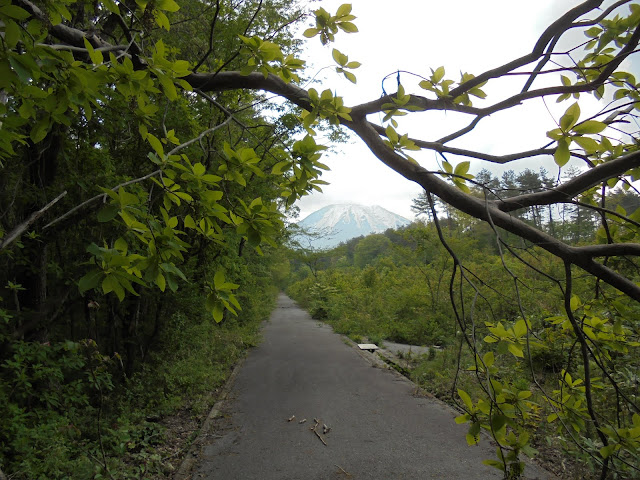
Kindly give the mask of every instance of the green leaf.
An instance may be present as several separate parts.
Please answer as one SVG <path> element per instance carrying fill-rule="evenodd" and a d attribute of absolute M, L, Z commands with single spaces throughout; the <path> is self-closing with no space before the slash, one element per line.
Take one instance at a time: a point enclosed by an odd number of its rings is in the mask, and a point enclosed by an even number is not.
<path fill-rule="evenodd" d="M 114 292 L 120 301 L 124 300 L 125 296 L 124 289 L 118 280 L 115 275 L 107 275 L 104 279 L 102 283 L 102 289 L 104 294 L 111 293 L 109 292 Z"/>
<path fill-rule="evenodd" d="M 521 337 L 527 333 L 527 326 L 525 320 L 521 319 L 515 323 L 514 328 L 514 332 L 517 338 Z"/>
<path fill-rule="evenodd" d="M 470 161 L 464 161 L 455 166 L 454 174 L 458 175 L 463 176 L 467 173 L 470 167 Z"/>
<path fill-rule="evenodd" d="M 596 152 L 599 150 L 600 146 L 597 141 L 591 138 L 587 137 L 580 137 L 576 136 L 572 137 L 572 141 L 576 143 L 588 154 Z"/>
<path fill-rule="evenodd" d="M 336 49 L 334 48 L 332 51 L 332 55 L 335 62 L 342 66 L 345 66 L 348 61 L 348 57 Z"/>
<path fill-rule="evenodd" d="M 50 122 L 50 118 L 47 114 L 46 116 L 39 120 L 32 128 L 30 134 L 31 139 L 34 143 L 38 143 L 42 141 L 46 136 L 49 130 Z"/>
<path fill-rule="evenodd" d="M 589 120 L 575 126 L 572 130 L 579 134 L 596 134 L 602 132 L 608 126 L 604 123 L 592 120 Z"/>
<path fill-rule="evenodd" d="M 397 144 L 398 142 L 399 137 L 397 133 L 394 128 L 390 125 L 386 127 L 385 132 L 387 137 L 392 144 Z"/>
<path fill-rule="evenodd" d="M 319 29 L 315 28 L 308 28 L 303 32 L 303 36 L 308 37 L 306 38 L 311 38 L 317 35 L 320 31 Z"/>
<path fill-rule="evenodd" d="M 154 11 L 155 15 L 156 24 L 167 31 L 171 30 L 170 29 L 170 23 L 167 16 L 162 12 L 157 10 L 155 12 Z"/>
<path fill-rule="evenodd" d="M 355 84 L 357 83 L 357 79 L 355 75 L 351 72 L 345 71 L 343 73 L 346 78 L 350 81 Z"/>
<path fill-rule="evenodd" d="M 619 446 L 618 444 L 609 444 L 609 445 L 601 447 L 599 451 L 601 456 L 606 459 L 607 458 L 616 451 L 616 447 L 620 447 Z"/>
<path fill-rule="evenodd" d="M 436 69 L 433 73 L 431 79 L 431 81 L 435 84 L 439 83 L 442 78 L 443 78 L 445 73 L 445 69 L 444 66 L 441 66 Z"/>
<path fill-rule="evenodd" d="M 160 140 L 152 134 L 148 133 L 146 137 L 147 140 L 158 155 L 162 158 L 164 157 L 164 151 L 163 146 Z"/>
<path fill-rule="evenodd" d="M 170 12 L 175 12 L 179 10 L 180 8 L 178 4 L 173 0 L 157 0 L 156 7 L 162 10 Z"/>
<path fill-rule="evenodd" d="M 563 133 L 561 129 L 557 128 L 547 132 L 547 137 L 557 141 L 563 138 Z"/>
<path fill-rule="evenodd" d="M 570 306 L 571 310 L 575 311 L 576 310 L 582 305 L 580 299 L 577 295 L 573 295 L 570 300 Z"/>
<path fill-rule="evenodd" d="M 102 223 L 108 222 L 114 219 L 117 215 L 120 210 L 118 206 L 112 205 L 106 205 L 98 212 L 97 217 L 98 221 Z"/>
<path fill-rule="evenodd" d="M 508 350 L 515 356 L 520 358 L 524 358 L 524 355 L 523 350 L 521 346 L 516 344 L 510 343 L 508 346 Z"/>
<path fill-rule="evenodd" d="M 94 65 L 99 65 L 103 63 L 103 57 L 101 53 L 100 52 L 96 52 L 91 44 L 86 37 L 83 37 L 84 44 L 89 54 L 91 60 Z"/>
<path fill-rule="evenodd" d="M 29 83 L 32 76 L 36 76 L 33 71 L 34 70 L 29 69 L 22 64 L 18 59 L 10 55 L 8 59 L 11 66 L 20 79 L 22 83 L 27 84 Z"/>
<path fill-rule="evenodd" d="M 493 432 L 497 432 L 503 428 L 507 421 L 507 417 L 504 415 L 499 414 L 495 414 L 491 416 L 491 427 L 493 431 Z"/>
<path fill-rule="evenodd" d="M 495 359 L 494 354 L 492 351 L 488 351 L 490 352 L 485 353 L 483 357 L 483 363 L 484 363 L 486 367 L 491 367 L 494 363 Z"/>
<path fill-rule="evenodd" d="M 225 282 L 225 278 L 224 271 L 220 270 L 219 270 L 215 273 L 214 278 L 214 285 L 216 289 L 221 289 Z"/>
<path fill-rule="evenodd" d="M 560 128 L 566 132 L 570 130 L 577 122 L 580 116 L 580 108 L 577 102 L 576 102 L 567 109 L 565 113 L 560 120 Z"/>
<path fill-rule="evenodd" d="M 590 28 L 584 32 L 585 35 L 590 38 L 594 38 L 598 36 L 602 31 L 602 29 L 598 27 L 595 26 Z"/>
<path fill-rule="evenodd" d="M 461 389 L 457 389 L 458 394 L 464 403 L 466 407 L 470 410 L 473 410 L 473 404 L 471 398 L 468 393 Z"/>
<path fill-rule="evenodd" d="M 335 16 L 339 18 L 343 17 L 350 14 L 352 10 L 352 5 L 350 4 L 342 4 L 338 9 Z"/>
<path fill-rule="evenodd" d="M 213 308 L 212 313 L 214 320 L 218 323 L 222 322 L 223 317 L 223 313 L 224 311 L 222 305 L 218 304 L 216 304 Z"/>
<path fill-rule="evenodd" d="M 487 97 L 486 93 L 482 90 L 478 88 L 474 88 L 468 91 L 469 94 L 477 97 L 483 99 Z"/>
<path fill-rule="evenodd" d="M 119 15 L 120 13 L 119 7 L 117 5 L 113 0 L 103 0 L 103 2 L 102 2 L 107 9 L 113 13 Z"/>
<path fill-rule="evenodd" d="M 156 285 L 157 285 L 162 292 L 164 292 L 166 288 L 166 280 L 162 273 L 158 272 L 158 274 L 155 280 Z"/>
<path fill-rule="evenodd" d="M 467 422 L 471 417 L 469 414 L 463 414 L 465 415 L 461 415 L 455 418 L 455 423 L 458 424 L 462 424 Z"/>
<path fill-rule="evenodd" d="M 10 49 L 14 49 L 21 37 L 21 30 L 17 23 L 13 21 L 7 19 L 5 27 L 5 41 Z"/>
<path fill-rule="evenodd" d="M 126 241 L 121 237 L 119 237 L 114 243 L 114 248 L 119 251 L 126 255 L 128 250 L 128 245 Z"/>
<path fill-rule="evenodd" d="M 101 279 L 104 274 L 102 270 L 98 269 L 94 269 L 85 275 L 79 280 L 78 285 L 80 293 L 81 294 L 88 290 L 95 288 L 99 285 Z"/>
<path fill-rule="evenodd" d="M 472 423 L 466 436 L 466 438 L 468 445 L 474 445 L 478 443 L 480 439 L 479 437 L 480 429 L 480 423 L 476 421 L 476 422 Z"/>
<path fill-rule="evenodd" d="M 195 176 L 203 176 L 206 171 L 206 167 L 202 164 L 198 162 L 193 167 L 193 172 Z"/>
<path fill-rule="evenodd" d="M 24 9 L 14 5 L 5 5 L 0 8 L 0 14 L 16 19 L 20 20 L 24 20 L 30 17 L 32 15 Z"/>
<path fill-rule="evenodd" d="M 162 87 L 165 94 L 169 100 L 173 101 L 178 98 L 177 91 L 174 84 L 172 79 L 165 75 L 158 75 L 158 79 Z"/>
<path fill-rule="evenodd" d="M 345 32 L 348 33 L 354 33 L 358 32 L 358 29 L 356 25 L 350 22 L 341 22 L 336 25 Z"/>
<path fill-rule="evenodd" d="M 187 228 L 196 229 L 196 225 L 194 219 L 190 216 L 192 215 L 188 215 L 183 219 L 184 227 Z"/>
<path fill-rule="evenodd" d="M 566 138 L 562 138 L 558 140 L 558 146 L 554 154 L 554 160 L 556 164 L 560 167 L 564 166 L 570 159 L 570 155 L 569 146 Z"/>
<path fill-rule="evenodd" d="M 490 466 L 500 470 L 504 472 L 506 468 L 504 463 L 497 460 L 486 459 L 482 461 L 482 463 L 488 466 Z"/>

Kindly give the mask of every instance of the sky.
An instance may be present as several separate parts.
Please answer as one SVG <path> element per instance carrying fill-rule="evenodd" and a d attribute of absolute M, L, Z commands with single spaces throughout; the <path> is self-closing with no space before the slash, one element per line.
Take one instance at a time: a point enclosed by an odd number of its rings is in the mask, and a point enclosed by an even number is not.
<path fill-rule="evenodd" d="M 451 0 L 447 1 L 421 0 L 351 0 L 359 32 L 353 34 L 339 33 L 334 44 L 322 47 L 317 36 L 309 40 L 303 57 L 311 64 L 308 72 L 319 82 L 312 86 L 320 91 L 328 88 L 343 97 L 348 107 L 379 98 L 382 93 L 382 79 L 389 74 L 393 74 L 383 85 L 388 94 L 397 90 L 396 70 L 406 70 L 427 78 L 432 70 L 444 65 L 447 79 L 459 80 L 461 71 L 477 75 L 529 52 L 544 29 L 565 12 L 581 2 L 576 0 L 538 0 L 531 2 L 508 0 Z M 297 202 L 301 219 L 324 206 L 340 203 L 378 205 L 411 220 L 414 216 L 410 208 L 413 199 L 422 191 L 421 187 L 403 178 L 376 159 L 358 138 L 353 136 L 346 144 L 333 144 L 332 152 L 324 155 L 322 161 L 332 169 L 321 177 L 331 184 L 323 187 L 323 194 L 315 193 Z M 547 143 L 546 131 L 555 128 L 555 123 L 572 102 L 557 103 L 552 99 L 544 103 L 537 99 L 508 112 L 496 114 L 482 121 L 472 133 L 449 145 L 496 154 L 509 153 L 543 146 Z M 450 112 L 413 113 L 401 120 L 398 131 L 420 139 L 433 141 L 464 126 L 470 121 L 469 117 Z M 471 164 L 471 174 L 488 167 L 498 177 L 506 170 L 522 171 L 526 168 L 538 169 L 541 165 L 553 176 L 559 172 L 551 159 L 531 159 L 498 166 L 475 160 Z M 332 47 L 363 64 L 354 72 L 359 80 L 354 86 L 333 70 Z M 489 97 L 473 106 L 485 106 L 503 98 L 506 91 L 517 93 L 523 84 L 522 78 L 487 83 L 484 89 Z M 427 169 L 439 170 L 438 159 L 433 152 L 420 152 L 413 156 Z M 411 75 L 402 73 L 400 79 L 408 94 L 426 94 Z M 312 4 L 313 9 L 322 7 L 333 14 L 344 1 L 322 0 Z M 599 108 L 598 102 L 590 96 L 581 98 L 580 104 L 584 111 Z M 447 159 L 455 164 L 464 159 L 452 156 Z M 381 117 L 369 116 L 370 120 L 381 123 Z M 582 41 L 585 37 L 580 33 L 572 38 Z M 315 26 L 311 19 L 304 28 Z"/>

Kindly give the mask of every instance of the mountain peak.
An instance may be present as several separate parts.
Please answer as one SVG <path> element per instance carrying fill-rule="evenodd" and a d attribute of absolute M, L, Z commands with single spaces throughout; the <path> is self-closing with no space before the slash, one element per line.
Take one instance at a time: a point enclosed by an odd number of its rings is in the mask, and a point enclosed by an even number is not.
<path fill-rule="evenodd" d="M 314 248 L 332 248 L 352 238 L 382 232 L 390 228 L 397 228 L 410 224 L 410 220 L 387 210 L 379 206 L 367 206 L 355 204 L 337 204 L 324 207 L 312 213 L 299 222 L 300 226 L 311 232 L 321 234 L 320 238 L 308 239 Z"/>

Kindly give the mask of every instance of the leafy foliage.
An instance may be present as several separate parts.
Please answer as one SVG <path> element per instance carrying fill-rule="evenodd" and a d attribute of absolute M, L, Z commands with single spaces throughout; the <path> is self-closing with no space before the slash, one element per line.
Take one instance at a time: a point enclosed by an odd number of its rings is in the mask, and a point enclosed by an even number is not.
<path fill-rule="evenodd" d="M 281 0 L 254 2 L 137 1 L 133 3 L 60 1 L 4 0 L 0 3 L 0 204 L 1 320 L 0 331 L 3 394 L 13 428 L 0 453 L 21 474 L 65 477 L 71 466 L 13 453 L 24 451 L 25 440 L 40 445 L 42 438 L 27 411 L 32 401 L 39 406 L 65 402 L 47 397 L 39 369 L 76 390 L 64 394 L 73 410 L 87 396 L 96 429 L 82 440 L 90 453 L 72 467 L 91 476 L 114 476 L 112 453 L 147 434 L 104 428 L 105 399 L 141 370 L 158 345 L 158 336 L 177 327 L 166 324 L 169 302 L 188 289 L 214 317 L 205 330 L 215 329 L 218 321 L 239 322 L 254 310 L 250 293 L 269 290 L 253 277 L 268 278 L 268 255 L 281 240 L 285 207 L 322 186 L 322 146 L 316 140 L 316 130 L 344 126 L 352 130 L 382 162 L 423 187 L 433 226 L 410 233 L 403 247 L 421 245 L 437 236 L 449 257 L 419 249 L 425 261 L 408 260 L 401 251 L 388 255 L 389 241 L 368 241 L 334 262 L 361 271 L 357 290 L 372 304 L 364 317 L 348 318 L 358 299 L 343 297 L 339 286 L 349 282 L 342 272 L 314 273 L 314 310 L 356 332 L 364 324 L 379 329 L 375 334 L 422 341 L 460 342 L 472 359 L 471 370 L 481 388 L 470 393 L 461 387 L 456 396 L 470 426 L 470 444 L 484 427 L 500 444 L 493 465 L 510 477 L 521 473 L 520 453 L 532 453 L 527 426 L 538 413 L 531 392 L 541 391 L 567 444 L 600 471 L 600 478 L 637 476 L 637 404 L 625 365 L 637 365 L 638 212 L 608 201 L 615 186 L 632 191 L 640 153 L 634 132 L 616 129 L 640 108 L 640 86 L 624 65 L 640 44 L 640 7 L 624 0 L 598 11 L 599 2 L 586 1 L 571 9 L 544 31 L 530 53 L 478 75 L 463 73 L 456 83 L 441 65 L 422 78 L 417 95 L 399 84 L 397 93 L 353 107 L 328 88 L 301 88 L 304 63 L 290 28 L 306 14 L 298 4 Z M 574 101 L 548 132 L 551 143 L 530 151 L 496 155 L 450 146 L 485 118 L 518 105 L 546 97 Z M 472 160 L 504 163 L 539 155 L 551 156 L 560 168 L 577 158 L 588 168 L 554 182 L 531 171 L 503 176 L 504 192 L 470 174 Z M 446 111 L 472 117 L 468 125 L 434 142 L 410 138 L 396 120 L 415 111 Z M 319 7 L 303 36 L 333 43 L 337 33 L 357 33 L 351 4 L 343 4 L 333 14 Z M 532 369 L 528 386 L 502 377 L 498 365 L 534 365 L 535 361 L 553 368 L 563 363 L 550 392 Z M 482 90 L 508 74 L 526 77 L 520 93 L 497 92 L 495 101 Z M 445 158 L 439 171 L 429 171 L 406 152 L 431 149 Z M 353 83 L 358 62 L 333 48 L 336 71 Z M 70 419 L 55 410 L 41 431 L 60 436 Z M 558 51 L 558 39 L 578 28 L 588 40 L 572 49 Z M 585 118 L 580 95 L 592 94 L 608 106 Z M 411 283 L 407 273 L 424 277 L 428 289 L 400 293 L 397 285 Z M 289 101 L 263 110 L 264 96 L 255 90 L 269 91 Z M 451 239 L 445 237 L 433 195 L 444 205 Z M 572 219 L 557 228 L 553 205 L 561 204 Z M 492 256 L 476 259 L 472 251 L 492 243 Z M 427 331 L 421 321 L 407 329 L 405 319 L 423 319 L 433 309 Z M 397 297 L 371 296 L 379 284 Z M 493 287 L 476 272 L 476 266 L 501 285 Z M 455 319 L 456 337 L 444 333 L 451 318 Z M 384 128 L 366 118 L 382 112 Z M 77 343 L 89 350 L 83 359 L 73 352 Z M 561 350 L 547 354 L 542 338 Z M 54 354 L 43 354 L 39 347 L 49 344 Z M 448 284 L 449 304 L 441 303 Z M 466 157 L 453 163 L 445 155 Z M 574 276 L 577 268 L 591 277 Z"/>

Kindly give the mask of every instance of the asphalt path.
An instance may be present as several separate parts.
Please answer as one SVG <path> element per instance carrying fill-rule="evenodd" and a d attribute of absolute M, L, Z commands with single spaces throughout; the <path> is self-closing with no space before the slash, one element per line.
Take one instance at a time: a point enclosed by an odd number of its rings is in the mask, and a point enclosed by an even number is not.
<path fill-rule="evenodd" d="M 481 463 L 483 459 L 494 458 L 495 450 L 486 439 L 479 446 L 469 447 L 465 442 L 466 425 L 455 425 L 453 410 L 437 401 L 417 395 L 415 385 L 395 372 L 374 366 L 366 357 L 368 353 L 360 352 L 325 325 L 313 320 L 287 297 L 281 294 L 276 309 L 264 327 L 262 344 L 252 350 L 235 377 L 230 391 L 201 452 L 191 479 L 245 480 L 396 479 L 501 479 L 502 473 Z M 526 478 L 551 478 L 540 468 L 532 466 Z M 314 419 L 321 421 L 316 430 L 326 445 L 311 429 L 316 423 Z M 323 424 L 331 429 L 323 435 Z"/>

